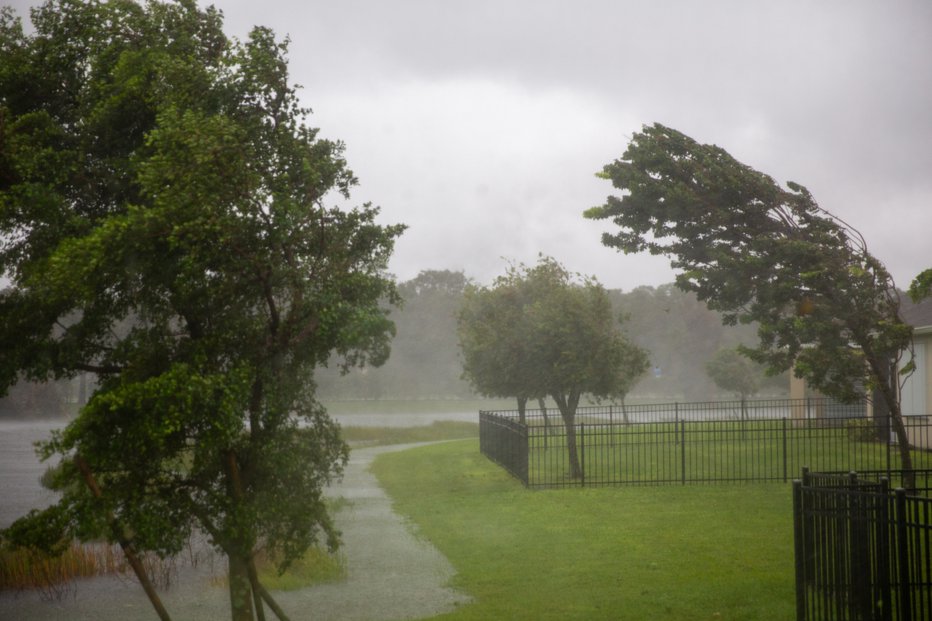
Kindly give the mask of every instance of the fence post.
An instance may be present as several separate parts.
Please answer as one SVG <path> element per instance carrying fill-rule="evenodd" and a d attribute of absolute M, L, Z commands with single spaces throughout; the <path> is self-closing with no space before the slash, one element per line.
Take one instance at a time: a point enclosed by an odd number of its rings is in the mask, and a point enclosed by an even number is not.
<path fill-rule="evenodd" d="M 681 428 L 681 474 L 682 484 L 685 485 L 687 481 L 686 466 L 686 437 L 685 433 L 686 421 L 684 420 L 680 422 Z"/>
<path fill-rule="evenodd" d="M 585 427 L 583 423 L 579 423 L 579 433 L 578 431 L 580 449 L 579 460 L 580 476 L 581 486 L 585 487 L 585 435 L 584 431 Z"/>
<path fill-rule="evenodd" d="M 521 451 L 520 461 L 521 467 L 522 480 L 526 489 L 529 485 L 530 461 L 530 426 L 526 423 L 522 426 L 522 430 L 523 443 L 520 445 Z"/>
<path fill-rule="evenodd" d="M 796 621 L 806 621 L 806 585 L 807 579 L 805 570 L 804 521 L 803 514 L 802 481 L 794 480 L 792 486 L 793 517 L 795 560 L 796 602 Z"/>
<path fill-rule="evenodd" d="M 609 445 L 614 448 L 615 444 L 615 428 L 613 420 L 613 406 L 611 403 L 609 406 L 609 430 L 610 434 L 609 439 L 610 440 Z"/>
<path fill-rule="evenodd" d="M 788 479 L 788 461 L 787 438 L 787 421 L 786 417 L 782 417 L 782 443 L 783 465 L 783 482 L 786 483 Z"/>
<path fill-rule="evenodd" d="M 869 526 L 871 515 L 870 507 L 872 496 L 858 487 L 858 480 L 856 472 L 850 472 L 849 477 L 849 489 L 846 495 L 848 515 L 848 538 L 849 560 L 848 574 L 849 594 L 848 601 L 852 619 L 868 619 L 872 617 L 874 600 L 871 585 L 871 574 Z"/>
<path fill-rule="evenodd" d="M 898 616 L 902 621 L 912 621 L 912 612 L 910 586 L 909 547 L 907 523 L 906 490 L 898 487 L 895 491 L 895 535 L 897 550 L 898 572 L 898 602 L 897 606 Z"/>
<path fill-rule="evenodd" d="M 877 543 L 877 572 L 880 582 L 881 617 L 882 621 L 891 621 L 892 617 L 890 554 L 890 531 L 889 512 L 891 500 L 889 492 L 889 479 L 881 478 L 881 485 L 878 509 L 878 514 L 875 520 L 875 536 Z"/>

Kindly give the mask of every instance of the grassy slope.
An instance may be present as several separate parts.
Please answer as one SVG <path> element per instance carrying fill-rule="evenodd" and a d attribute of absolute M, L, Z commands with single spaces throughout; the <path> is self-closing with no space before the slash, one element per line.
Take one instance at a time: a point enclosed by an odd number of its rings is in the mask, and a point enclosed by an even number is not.
<path fill-rule="evenodd" d="M 529 491 L 479 454 L 477 440 L 467 440 L 383 455 L 372 468 L 403 514 L 411 517 L 422 533 L 448 557 L 458 571 L 454 585 L 473 596 L 477 601 L 444 618 L 459 619 L 736 619 L 786 620 L 794 616 L 793 568 L 790 487 L 782 484 L 584 489 Z"/>

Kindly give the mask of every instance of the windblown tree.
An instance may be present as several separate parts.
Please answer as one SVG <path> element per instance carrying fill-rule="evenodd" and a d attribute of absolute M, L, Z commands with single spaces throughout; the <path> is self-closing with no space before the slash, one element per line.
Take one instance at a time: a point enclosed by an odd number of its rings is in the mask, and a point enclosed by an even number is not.
<path fill-rule="evenodd" d="M 611 220 L 620 231 L 603 235 L 603 244 L 630 253 L 646 251 L 669 256 L 678 272 L 676 286 L 694 293 L 712 309 L 722 312 L 726 324 L 758 324 L 758 346 L 741 349 L 752 359 L 767 366 L 771 374 L 790 369 L 824 394 L 848 402 L 864 397 L 864 386 L 877 391 L 881 405 L 887 408 L 897 438 L 904 470 L 913 469 L 898 397 L 897 363 L 911 345 L 911 329 L 900 317 L 898 295 L 888 271 L 868 250 L 861 234 L 819 207 L 807 189 L 793 182 L 783 188 L 770 177 L 739 162 L 718 146 L 700 144 L 679 132 L 656 123 L 635 134 L 621 159 L 605 166 L 600 175 L 623 193 L 609 197 L 604 205 L 586 210 L 586 218 Z"/>
<path fill-rule="evenodd" d="M 542 257 L 535 267 L 515 266 L 491 288 L 471 292 L 460 316 L 460 331 L 465 373 L 480 391 L 497 396 L 515 396 L 520 402 L 548 395 L 557 403 L 566 430 L 571 476 L 578 479 L 583 474 L 576 447 L 576 413 L 581 397 L 588 394 L 596 398 L 622 398 L 648 367 L 647 354 L 627 341 L 620 331 L 606 290 L 592 278 L 577 283 L 571 274 L 552 258 Z"/>
<path fill-rule="evenodd" d="M 194 2 L 53 0 L 32 11 L 33 33 L 26 35 L 10 8 L 0 10 L 0 270 L 13 284 L 0 295 L 0 386 L 7 387 L 21 374 L 34 381 L 72 377 L 81 372 L 96 375 L 97 389 L 72 424 L 42 447 L 43 457 L 60 456 L 57 482 L 64 495 L 57 505 L 19 520 L 5 533 L 12 539 L 53 550 L 69 540 L 105 537 L 121 544 L 131 560 L 141 551 L 175 554 L 194 530 L 202 531 L 228 559 L 232 619 L 264 618 L 263 601 L 285 617 L 258 582 L 253 558 L 261 548 L 280 561 L 281 570 L 317 541 L 339 542 L 322 498 L 323 487 L 341 472 L 348 453 L 337 426 L 314 399 L 313 370 L 337 351 L 345 367 L 385 361 L 393 329 L 382 303 L 396 301 L 395 286 L 384 270 L 400 226 L 376 225 L 372 206 L 343 210 L 335 205 L 357 182 L 342 157 L 342 144 L 316 138 L 288 80 L 286 48 L 268 29 L 256 28 L 242 44 L 225 37 L 217 10 L 199 10 Z M 150 597 L 162 619 L 169 617 L 152 592 Z"/>

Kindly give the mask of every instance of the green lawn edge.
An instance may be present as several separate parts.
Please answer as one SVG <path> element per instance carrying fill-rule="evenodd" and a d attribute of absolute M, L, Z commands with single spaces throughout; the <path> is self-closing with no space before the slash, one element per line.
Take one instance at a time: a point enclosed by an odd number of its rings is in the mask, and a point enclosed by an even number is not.
<path fill-rule="evenodd" d="M 743 620 L 784 621 L 794 617 L 791 486 L 780 483 L 529 490 L 479 453 L 478 440 L 468 439 L 378 455 L 371 470 L 394 502 L 395 509 L 412 522 L 417 533 L 437 547 L 457 569 L 451 585 L 473 597 L 474 602 L 435 619 L 598 619 Z"/>

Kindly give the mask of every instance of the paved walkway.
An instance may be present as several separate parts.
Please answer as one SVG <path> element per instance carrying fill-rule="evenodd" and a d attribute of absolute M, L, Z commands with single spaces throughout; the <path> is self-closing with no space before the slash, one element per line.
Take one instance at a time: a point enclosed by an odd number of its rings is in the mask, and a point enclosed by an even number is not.
<path fill-rule="evenodd" d="M 335 517 L 337 526 L 343 533 L 343 551 L 347 565 L 347 579 L 338 583 L 321 585 L 293 592 L 275 593 L 275 597 L 293 620 L 381 621 L 418 619 L 443 613 L 469 601 L 468 597 L 446 586 L 454 572 L 448 561 L 431 545 L 411 532 L 410 527 L 392 509 L 390 501 L 367 469 L 377 454 L 409 447 L 411 445 L 353 449 L 342 483 L 328 490 L 329 495 L 350 501 Z M 141 589 L 134 581 L 109 577 L 80 582 L 73 598 L 69 596 L 59 602 L 43 602 L 36 593 L 0 594 L 0 619 L 92 621 L 122 621 L 126 619 L 157 619 Z M 173 619 L 216 621 L 230 617 L 226 588 L 211 586 L 207 568 L 196 569 L 184 569 L 173 589 L 160 595 Z M 267 610 L 267 618 L 274 619 L 274 614 Z"/>

